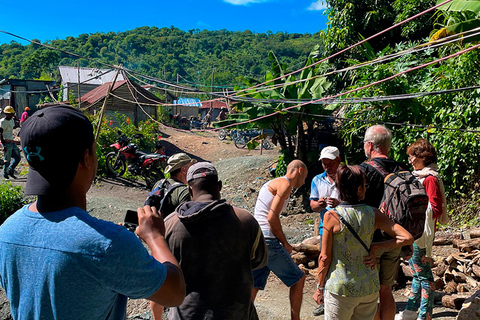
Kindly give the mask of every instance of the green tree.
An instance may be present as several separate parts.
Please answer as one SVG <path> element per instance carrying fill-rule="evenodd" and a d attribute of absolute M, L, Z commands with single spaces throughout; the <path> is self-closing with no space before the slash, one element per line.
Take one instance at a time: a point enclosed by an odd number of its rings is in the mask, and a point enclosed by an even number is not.
<path fill-rule="evenodd" d="M 21 73 L 23 78 L 29 79 L 38 78 L 44 73 L 48 73 L 57 66 L 60 60 L 60 56 L 59 52 L 46 49 L 42 48 L 35 51 L 21 62 Z"/>
<path fill-rule="evenodd" d="M 273 129 L 276 138 L 281 147 L 282 151 L 291 157 L 295 157 L 308 162 L 308 152 L 311 148 L 311 139 L 316 118 L 312 115 L 330 114 L 331 110 L 324 108 L 321 104 L 299 103 L 303 100 L 315 100 L 321 98 L 330 84 L 324 77 L 316 77 L 316 67 L 309 67 L 297 75 L 288 75 L 287 65 L 281 63 L 274 53 L 270 51 L 269 58 L 271 66 L 264 79 L 265 84 L 239 94 L 243 97 L 247 97 L 256 99 L 267 100 L 253 103 L 243 102 L 235 105 L 236 110 L 242 113 L 252 120 L 265 115 L 273 115 L 267 118 L 253 121 L 255 127 Z M 319 47 L 316 47 L 307 58 L 304 65 L 309 66 L 316 60 L 319 54 Z M 224 125 L 243 121 L 244 117 L 235 117 L 234 119 L 216 123 L 219 128 Z M 250 87 L 260 85 L 259 81 L 249 78 L 244 78 L 245 86 Z M 291 100 L 300 102 L 279 102 L 275 100 Z M 296 147 L 293 140 L 296 135 Z"/>

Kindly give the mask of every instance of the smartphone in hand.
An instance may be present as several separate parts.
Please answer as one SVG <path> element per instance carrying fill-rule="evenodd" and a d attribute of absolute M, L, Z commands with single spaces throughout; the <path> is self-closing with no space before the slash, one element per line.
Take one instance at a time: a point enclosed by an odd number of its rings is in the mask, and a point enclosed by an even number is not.
<path fill-rule="evenodd" d="M 127 210 L 124 220 L 124 225 L 129 231 L 134 232 L 138 226 L 138 216 L 137 211 L 131 210 Z"/>

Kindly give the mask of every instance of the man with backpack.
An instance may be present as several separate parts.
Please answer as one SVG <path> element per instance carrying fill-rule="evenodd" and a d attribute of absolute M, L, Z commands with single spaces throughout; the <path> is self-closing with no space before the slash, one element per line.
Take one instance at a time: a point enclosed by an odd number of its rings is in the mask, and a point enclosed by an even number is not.
<path fill-rule="evenodd" d="M 187 174 L 188 170 L 193 164 L 197 162 L 195 159 L 191 159 L 186 153 L 178 153 L 171 156 L 167 162 L 167 166 L 164 171 L 165 174 L 170 173 L 170 178 L 161 180 L 157 182 L 148 196 L 144 205 L 148 205 L 157 209 L 164 219 L 173 212 L 180 205 L 191 200 L 187 185 Z M 162 305 L 150 302 L 153 318 L 155 320 L 161 320 L 164 309 Z"/>
<path fill-rule="evenodd" d="M 390 130 L 382 125 L 374 125 L 367 129 L 363 143 L 365 154 L 368 160 L 360 165 L 367 175 L 367 188 L 364 200 L 365 204 L 378 208 L 380 207 L 384 192 L 384 181 L 385 177 L 384 172 L 389 173 L 409 170 L 407 166 L 387 157 L 390 150 L 392 136 Z M 377 269 L 379 270 L 380 284 L 380 304 L 375 319 L 390 320 L 394 320 L 396 311 L 396 307 L 392 291 L 392 286 L 394 283 L 399 263 L 399 259 L 401 248 L 396 248 L 392 249 L 386 249 L 377 251 Z M 374 242 L 386 240 L 384 236 L 377 230 L 374 235 Z"/>
<path fill-rule="evenodd" d="M 191 200 L 188 190 L 186 177 L 188 170 L 192 164 L 196 163 L 197 161 L 191 158 L 185 153 L 177 153 L 170 157 L 167 162 L 167 166 L 164 171 L 165 174 L 170 173 L 170 178 L 161 180 L 157 182 L 153 189 L 149 194 L 144 205 L 155 206 L 165 219 L 171 212 L 172 214 L 179 205 Z"/>

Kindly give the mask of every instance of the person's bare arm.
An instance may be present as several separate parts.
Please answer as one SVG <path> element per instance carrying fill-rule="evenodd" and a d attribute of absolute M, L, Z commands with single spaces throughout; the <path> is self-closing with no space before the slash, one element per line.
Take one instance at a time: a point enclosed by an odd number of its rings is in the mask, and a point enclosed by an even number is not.
<path fill-rule="evenodd" d="M 332 258 L 333 244 L 333 236 L 334 232 L 339 230 L 340 226 L 338 219 L 332 212 L 333 211 L 328 211 L 324 217 L 323 231 L 322 242 L 322 249 L 318 259 L 318 280 L 317 285 L 320 287 L 324 287 L 326 282 L 326 277 L 328 273 L 330 266 Z M 324 289 L 318 289 L 318 286 L 312 298 L 319 304 L 323 302 L 324 295 Z"/>
<path fill-rule="evenodd" d="M 164 237 L 165 233 L 165 228 L 163 219 L 157 211 L 155 207 L 146 206 L 137 210 L 139 221 L 139 226 L 135 233 L 147 244 L 151 251 L 154 258 L 165 265 L 167 269 L 167 275 L 165 281 L 156 293 L 155 293 L 147 299 L 164 306 L 177 306 L 182 303 L 186 293 L 185 283 L 183 274 L 176 259 L 169 249 Z"/>
<path fill-rule="evenodd" d="M 393 239 L 378 243 L 374 244 L 377 248 L 394 248 L 412 244 L 414 241 L 413 236 L 405 229 L 400 225 L 395 223 L 387 217 L 387 216 L 376 209 L 375 212 L 375 227 L 384 231 L 392 237 Z"/>
<path fill-rule="evenodd" d="M 310 200 L 310 205 L 311 209 L 315 212 L 319 212 L 324 209 L 325 209 L 327 205 L 325 197 L 321 197 L 317 200 L 314 199 Z"/>
<path fill-rule="evenodd" d="M 375 267 L 376 259 L 375 255 L 376 251 L 382 248 L 395 248 L 410 245 L 415 241 L 412 235 L 400 225 L 395 223 L 391 220 L 384 214 L 379 211 L 380 210 L 375 209 L 375 225 L 376 229 L 380 229 L 384 231 L 392 237 L 393 239 L 388 240 L 380 242 L 375 242 L 371 244 L 370 249 L 370 256 L 365 257 L 364 261 L 365 265 L 371 267 L 372 269 Z"/>
<path fill-rule="evenodd" d="M 288 242 L 282 228 L 280 220 L 280 214 L 284 203 L 290 195 L 291 189 L 290 185 L 288 181 L 284 179 L 279 179 L 272 187 L 271 193 L 275 195 L 268 213 L 267 218 L 272 232 L 278 240 L 282 243 L 286 250 L 290 253 L 292 252 L 292 247 Z"/>

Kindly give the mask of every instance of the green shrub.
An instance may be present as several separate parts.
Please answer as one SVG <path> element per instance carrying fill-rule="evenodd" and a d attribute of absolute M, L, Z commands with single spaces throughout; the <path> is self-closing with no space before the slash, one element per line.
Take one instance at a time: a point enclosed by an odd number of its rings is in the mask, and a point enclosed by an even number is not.
<path fill-rule="evenodd" d="M 23 190 L 21 186 L 14 186 L 10 181 L 4 182 L 4 181 L 0 183 L 0 223 L 2 223 L 12 214 L 23 206 L 25 202 L 23 198 Z"/>
<path fill-rule="evenodd" d="M 116 142 L 119 137 L 117 131 L 121 131 L 125 135 L 130 138 L 139 133 L 143 136 L 141 137 L 132 139 L 131 142 L 138 145 L 139 149 L 148 153 L 154 151 L 156 141 L 161 138 L 158 132 L 158 124 L 152 120 L 143 121 L 138 124 L 138 128 L 134 125 L 133 120 L 129 119 L 125 114 L 115 113 L 116 120 L 115 122 L 105 117 L 100 128 L 97 146 L 98 170 L 97 174 L 102 175 L 106 174 L 107 170 L 105 157 L 110 152 L 115 150 L 110 145 Z M 97 119 L 93 116 L 89 116 L 96 129 Z M 114 126 L 114 122 L 118 124 L 118 126 Z"/>

